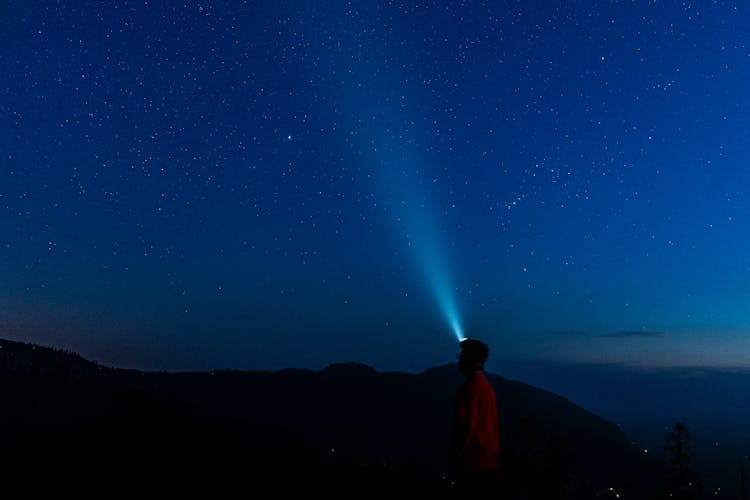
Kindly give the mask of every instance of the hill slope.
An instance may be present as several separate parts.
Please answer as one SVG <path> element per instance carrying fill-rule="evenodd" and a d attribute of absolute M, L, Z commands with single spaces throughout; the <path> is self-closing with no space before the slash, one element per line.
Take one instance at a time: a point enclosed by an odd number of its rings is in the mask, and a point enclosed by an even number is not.
<path fill-rule="evenodd" d="M 331 492 L 331 489 L 396 484 L 421 490 L 448 487 L 447 450 L 452 399 L 461 377 L 454 365 L 439 366 L 419 374 L 380 372 L 360 364 L 335 364 L 319 371 L 289 369 L 274 372 L 228 371 L 185 373 L 142 372 L 101 367 L 74 354 L 0 339 L 0 381 L 7 404 L 0 423 L 15 431 L 9 444 L 14 464 L 31 463 L 39 470 L 75 472 L 87 467 L 95 478 L 129 479 L 133 485 L 143 478 L 160 479 L 156 484 L 208 488 L 257 482 Z M 533 485 L 542 473 L 547 479 L 562 472 L 559 481 L 570 495 L 579 494 L 583 486 L 595 492 L 617 490 L 623 498 L 647 498 L 662 485 L 663 464 L 640 452 L 617 426 L 552 393 L 488 373 L 498 397 L 506 470 L 513 473 L 516 491 L 529 495 Z M 182 471 L 177 478 L 165 473 L 167 463 Z"/>

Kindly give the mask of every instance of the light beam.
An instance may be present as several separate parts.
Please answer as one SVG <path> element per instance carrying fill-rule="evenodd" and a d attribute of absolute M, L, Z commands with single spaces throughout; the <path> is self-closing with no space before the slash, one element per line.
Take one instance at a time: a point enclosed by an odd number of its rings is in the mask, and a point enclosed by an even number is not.
<path fill-rule="evenodd" d="M 423 189 L 424 184 L 418 177 L 420 169 L 415 170 L 413 176 L 408 174 L 400 163 L 391 164 L 383 162 L 381 173 L 388 182 L 391 189 L 390 194 L 398 209 L 394 215 L 399 222 L 413 257 L 426 285 L 441 311 L 444 319 L 458 342 L 465 339 L 455 295 L 455 289 L 449 270 L 448 260 L 444 254 L 445 244 L 440 237 L 438 221 L 432 199 Z"/>

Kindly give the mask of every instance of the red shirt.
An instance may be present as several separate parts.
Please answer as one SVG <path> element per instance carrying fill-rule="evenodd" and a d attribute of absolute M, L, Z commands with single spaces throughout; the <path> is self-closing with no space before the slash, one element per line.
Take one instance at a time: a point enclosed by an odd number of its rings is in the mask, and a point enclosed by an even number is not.
<path fill-rule="evenodd" d="M 456 410 L 456 417 L 461 421 L 461 427 L 468 429 L 468 423 L 471 423 L 471 438 L 463 453 L 458 457 L 460 464 L 464 467 L 472 469 L 487 469 L 499 467 L 499 428 L 496 395 L 491 385 L 483 373 L 479 371 L 469 380 L 460 386 L 457 393 Z M 462 442 L 465 435 L 459 438 Z"/>

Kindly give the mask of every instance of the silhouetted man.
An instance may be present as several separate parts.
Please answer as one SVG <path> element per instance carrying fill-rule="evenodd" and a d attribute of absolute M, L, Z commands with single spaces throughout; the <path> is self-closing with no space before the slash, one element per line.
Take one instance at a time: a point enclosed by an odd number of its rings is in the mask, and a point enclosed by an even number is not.
<path fill-rule="evenodd" d="M 476 494 L 491 492 L 497 495 L 499 466 L 499 428 L 497 404 L 495 392 L 483 372 L 489 352 L 487 345 L 477 339 L 464 339 L 460 344 L 458 367 L 466 380 L 457 389 L 454 407 L 452 461 L 457 490 L 462 497 L 471 498 Z"/>

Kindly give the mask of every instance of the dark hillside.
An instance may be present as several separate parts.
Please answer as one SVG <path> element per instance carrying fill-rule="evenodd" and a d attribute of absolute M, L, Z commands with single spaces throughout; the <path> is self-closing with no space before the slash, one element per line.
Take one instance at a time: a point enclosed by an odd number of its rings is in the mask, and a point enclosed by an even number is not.
<path fill-rule="evenodd" d="M 0 366 L 3 409 L 0 422 L 6 430 L 4 469 L 21 475 L 37 471 L 88 484 L 116 482 L 133 489 L 150 481 L 167 488 L 194 491 L 199 488 L 215 489 L 252 483 L 265 487 L 327 492 L 354 487 L 445 490 L 448 485 L 447 448 L 452 397 L 460 376 L 452 364 L 431 369 L 420 374 L 382 373 L 360 364 L 336 364 L 319 371 L 287 369 L 275 372 L 224 371 L 187 373 L 149 373 L 104 368 L 72 354 L 3 340 Z M 555 490 L 572 498 L 582 489 L 602 492 L 613 488 L 627 498 L 647 498 L 662 485 L 662 464 L 637 450 L 618 427 L 552 393 L 490 374 L 499 402 L 507 487 L 528 498 L 534 491 L 539 473 L 554 478 Z"/>

